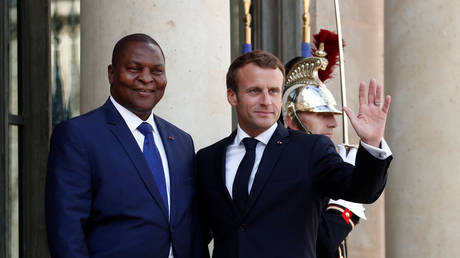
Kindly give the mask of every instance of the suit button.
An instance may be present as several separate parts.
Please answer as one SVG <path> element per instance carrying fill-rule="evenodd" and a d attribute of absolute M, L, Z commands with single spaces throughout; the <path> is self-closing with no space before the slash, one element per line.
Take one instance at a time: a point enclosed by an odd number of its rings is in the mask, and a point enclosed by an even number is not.
<path fill-rule="evenodd" d="M 240 227 L 240 231 L 246 231 L 247 227 L 247 225 L 245 224 L 241 224 Z"/>

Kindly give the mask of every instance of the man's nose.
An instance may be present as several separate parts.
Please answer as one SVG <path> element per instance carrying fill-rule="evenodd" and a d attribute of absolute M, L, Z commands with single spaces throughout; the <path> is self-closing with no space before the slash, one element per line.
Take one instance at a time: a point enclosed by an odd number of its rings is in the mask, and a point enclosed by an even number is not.
<path fill-rule="evenodd" d="M 138 79 L 144 83 L 149 83 L 153 81 L 153 77 L 151 73 L 150 74 L 150 69 L 148 69 L 147 67 L 143 69 L 142 70 L 138 78 L 140 78 Z"/>
<path fill-rule="evenodd" d="M 329 127 L 331 128 L 335 128 L 339 125 L 338 124 L 334 115 L 331 115 L 329 121 Z"/>
<path fill-rule="evenodd" d="M 261 99 L 262 97 L 262 104 L 266 105 L 270 105 L 272 102 L 271 97 L 268 91 L 263 91 L 262 94 Z"/>

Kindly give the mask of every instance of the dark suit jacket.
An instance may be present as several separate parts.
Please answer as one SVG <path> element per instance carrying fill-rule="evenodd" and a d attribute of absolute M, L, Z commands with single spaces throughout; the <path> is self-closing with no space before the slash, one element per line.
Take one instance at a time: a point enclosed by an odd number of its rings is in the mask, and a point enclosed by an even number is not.
<path fill-rule="evenodd" d="M 167 258 L 172 243 L 175 258 L 201 257 L 193 248 L 197 246 L 196 239 L 197 211 L 195 202 L 196 164 L 193 142 L 190 136 L 173 125 L 158 117 L 154 118 L 162 140 L 168 161 L 170 180 L 170 220 L 168 220 L 168 213 L 143 154 L 123 119 L 108 99 L 103 106 L 82 116 L 63 122 L 55 128 L 51 139 L 46 186 L 46 217 L 49 248 L 53 257 L 140 257 L 150 257 Z"/>
<path fill-rule="evenodd" d="M 361 147 L 358 151 L 355 167 L 342 161 L 329 138 L 319 135 L 307 135 L 301 132 L 288 130 L 279 125 L 265 149 L 254 181 L 245 212 L 239 214 L 225 186 L 225 164 L 226 148 L 234 139 L 236 131 L 228 137 L 198 152 L 197 156 L 198 166 L 198 181 L 199 199 L 214 238 L 213 258 L 296 258 L 315 257 L 315 249 L 319 220 L 328 198 L 341 199 L 364 203 L 373 203 L 383 191 L 386 180 L 386 173 L 391 157 L 384 161 L 376 159 Z"/>

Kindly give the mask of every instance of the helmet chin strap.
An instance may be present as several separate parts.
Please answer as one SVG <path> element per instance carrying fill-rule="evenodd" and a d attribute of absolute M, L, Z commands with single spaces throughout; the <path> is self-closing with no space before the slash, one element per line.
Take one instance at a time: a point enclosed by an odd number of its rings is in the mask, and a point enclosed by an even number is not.
<path fill-rule="evenodd" d="M 307 127 L 303 124 L 299 117 L 298 118 L 297 112 L 294 107 L 293 113 L 294 115 L 293 123 L 294 121 L 294 125 L 295 123 L 297 127 L 302 129 L 305 133 L 310 134 L 311 134 L 311 130 L 310 132 Z"/>
<path fill-rule="evenodd" d="M 312 134 L 311 133 L 308 129 L 302 122 L 298 116 L 297 113 L 295 106 L 292 102 L 288 104 L 286 108 L 287 111 L 285 111 L 287 116 L 290 118 L 292 123 L 299 129 L 304 132 L 308 134 Z M 288 124 L 285 118 L 283 118 L 284 120 L 285 127 L 288 127 Z M 286 92 L 285 95 L 286 96 L 287 96 Z M 283 103 L 285 102 L 283 99 Z"/>

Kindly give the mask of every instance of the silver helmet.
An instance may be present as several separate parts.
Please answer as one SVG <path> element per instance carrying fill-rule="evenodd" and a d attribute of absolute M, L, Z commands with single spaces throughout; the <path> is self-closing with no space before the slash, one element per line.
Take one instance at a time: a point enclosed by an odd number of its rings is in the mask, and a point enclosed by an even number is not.
<path fill-rule="evenodd" d="M 310 133 L 307 127 L 302 123 L 297 114 L 297 112 L 304 111 L 318 113 L 323 112 L 328 113 L 341 114 L 343 113 L 336 108 L 336 102 L 331 92 L 326 87 L 324 83 L 318 78 L 318 70 L 320 69 L 324 70 L 327 66 L 328 62 L 322 46 L 320 46 L 320 49 L 315 52 L 315 56 L 303 59 L 296 63 L 289 72 L 286 78 L 284 89 L 282 108 L 283 119 L 286 119 L 287 115 L 297 127 L 303 129 L 305 132 Z M 288 124 L 284 121 L 286 126 Z"/>

